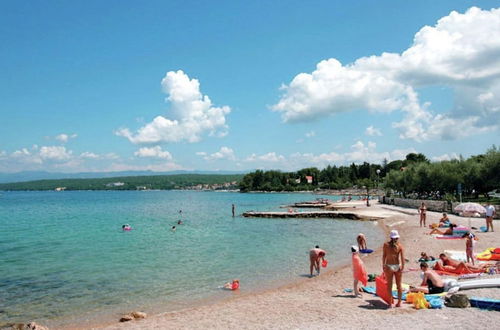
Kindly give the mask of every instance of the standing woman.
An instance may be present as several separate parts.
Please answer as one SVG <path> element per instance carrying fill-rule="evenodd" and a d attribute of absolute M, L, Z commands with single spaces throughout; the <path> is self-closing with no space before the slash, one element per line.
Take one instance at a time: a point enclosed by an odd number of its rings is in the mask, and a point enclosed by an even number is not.
<path fill-rule="evenodd" d="M 424 202 L 422 202 L 420 208 L 419 207 L 420 221 L 420 227 L 425 227 L 426 225 L 426 206 Z"/>
<path fill-rule="evenodd" d="M 390 241 L 385 243 L 383 247 L 383 268 L 386 280 L 387 280 L 387 288 L 391 302 L 390 307 L 392 307 L 392 303 L 393 301 L 392 297 L 393 275 L 396 280 L 397 289 L 398 293 L 398 302 L 395 307 L 400 307 L 402 298 L 402 272 L 404 268 L 404 262 L 403 246 L 399 242 L 400 237 L 398 231 L 392 230 L 390 233 Z"/>

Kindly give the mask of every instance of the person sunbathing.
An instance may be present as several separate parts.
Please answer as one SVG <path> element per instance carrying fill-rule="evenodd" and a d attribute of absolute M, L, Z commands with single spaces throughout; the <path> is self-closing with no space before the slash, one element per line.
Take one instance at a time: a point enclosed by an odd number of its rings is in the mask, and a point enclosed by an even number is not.
<path fill-rule="evenodd" d="M 475 273 L 484 271 L 484 266 L 474 266 L 448 257 L 446 254 L 443 253 L 439 255 L 441 262 L 437 262 L 434 266 L 434 270 L 446 271 L 454 273 L 461 274 Z"/>
<path fill-rule="evenodd" d="M 443 213 L 443 217 L 440 220 L 438 226 L 441 227 L 446 227 L 450 226 L 450 221 L 447 215 L 447 213 Z"/>
<path fill-rule="evenodd" d="M 455 224 L 450 224 L 450 227 L 448 228 L 444 231 L 442 231 L 436 228 L 432 230 L 429 234 L 430 235 L 436 234 L 445 235 L 453 235 L 453 228 L 457 227 L 456 226 Z"/>
<path fill-rule="evenodd" d="M 420 267 L 424 276 L 420 287 L 414 287 L 410 286 L 410 292 L 422 292 L 426 294 L 436 294 L 444 292 L 444 283 L 440 275 L 435 272 L 436 271 L 431 270 L 426 262 L 421 262 Z"/>

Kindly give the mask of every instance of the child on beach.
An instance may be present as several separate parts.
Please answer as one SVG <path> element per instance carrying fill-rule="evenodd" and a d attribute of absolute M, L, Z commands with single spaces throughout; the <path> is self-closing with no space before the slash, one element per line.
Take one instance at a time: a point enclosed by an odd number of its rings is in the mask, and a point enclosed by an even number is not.
<path fill-rule="evenodd" d="M 359 233 L 357 237 L 358 249 L 360 250 L 367 249 L 366 237 L 365 236 L 363 233 Z"/>
<path fill-rule="evenodd" d="M 466 238 L 466 251 L 467 263 L 471 262 L 473 266 L 474 264 L 475 266 L 474 259 L 474 247 L 475 243 L 474 238 L 475 240 L 475 235 L 472 233 L 467 233 L 462 236 Z"/>
<path fill-rule="evenodd" d="M 362 288 L 358 288 L 358 283 L 361 282 L 365 287 L 367 284 L 368 276 L 363 262 L 360 257 L 358 252 L 358 248 L 355 246 L 351 246 L 352 258 L 352 265 L 354 281 L 353 285 L 353 289 L 354 289 L 353 293 L 355 297 L 361 297 L 360 290 Z"/>

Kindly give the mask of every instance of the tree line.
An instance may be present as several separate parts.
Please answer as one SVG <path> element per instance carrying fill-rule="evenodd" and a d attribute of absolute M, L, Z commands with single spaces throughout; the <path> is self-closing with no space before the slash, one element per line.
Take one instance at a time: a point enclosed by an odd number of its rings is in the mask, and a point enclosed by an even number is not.
<path fill-rule="evenodd" d="M 236 182 L 235 188 L 237 189 L 237 184 L 241 179 L 244 174 L 230 174 L 226 175 L 204 174 L 180 174 L 176 175 L 140 176 L 113 177 L 109 178 L 81 179 L 62 179 L 40 180 L 24 182 L 10 183 L 0 184 L 0 190 L 53 190 L 63 187 L 67 190 L 126 190 L 149 189 L 160 190 L 183 189 L 199 185 L 220 185 L 226 183 Z"/>
<path fill-rule="evenodd" d="M 303 191 L 319 189 L 373 188 L 377 186 L 386 190 L 387 195 L 394 193 L 403 197 L 432 198 L 441 199 L 448 194 L 456 195 L 460 186 L 463 194 L 477 198 L 480 194 L 486 194 L 492 190 L 500 188 L 500 150 L 494 146 L 485 153 L 465 159 L 461 158 L 452 160 L 432 162 L 424 155 L 420 153 L 409 153 L 404 160 L 397 160 L 389 162 L 385 160 L 380 164 L 373 164 L 366 162 L 359 164 L 352 163 L 348 166 L 340 166 L 330 165 L 321 170 L 314 167 L 302 169 L 296 172 L 268 171 L 257 170 L 244 176 L 239 185 L 241 192 L 258 191 Z M 306 177 L 312 177 L 312 182 L 308 183 Z"/>

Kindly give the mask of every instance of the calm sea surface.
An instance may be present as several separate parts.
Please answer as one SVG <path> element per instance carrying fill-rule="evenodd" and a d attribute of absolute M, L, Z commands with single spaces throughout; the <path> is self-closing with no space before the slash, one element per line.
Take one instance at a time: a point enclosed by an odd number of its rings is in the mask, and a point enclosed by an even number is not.
<path fill-rule="evenodd" d="M 349 246 L 355 243 L 356 234 L 363 231 L 368 237 L 369 246 L 376 247 L 382 243 L 382 232 L 374 222 L 322 219 L 252 219 L 239 216 L 242 212 L 250 210 L 284 210 L 280 206 L 299 201 L 312 200 L 320 196 L 307 194 L 245 194 L 225 192 L 156 191 L 139 192 L 135 191 L 73 191 L 60 192 L 0 192 L 0 323 L 37 321 L 44 325 L 55 326 L 76 323 L 91 324 L 97 321 L 116 320 L 118 315 L 134 310 L 142 310 L 151 313 L 168 310 L 177 310 L 192 305 L 275 287 L 301 279 L 309 272 L 308 250 L 317 244 L 328 251 L 329 267 L 348 262 L 350 257 Z M 240 278 L 241 289 L 239 293 L 221 290 L 219 286 L 234 278 Z M 170 229 L 180 218 L 185 222 L 174 233 Z M 123 232 L 120 227 L 126 223 L 132 225 L 133 231 Z M 231 206 L 235 203 L 237 217 L 231 217 Z"/>

